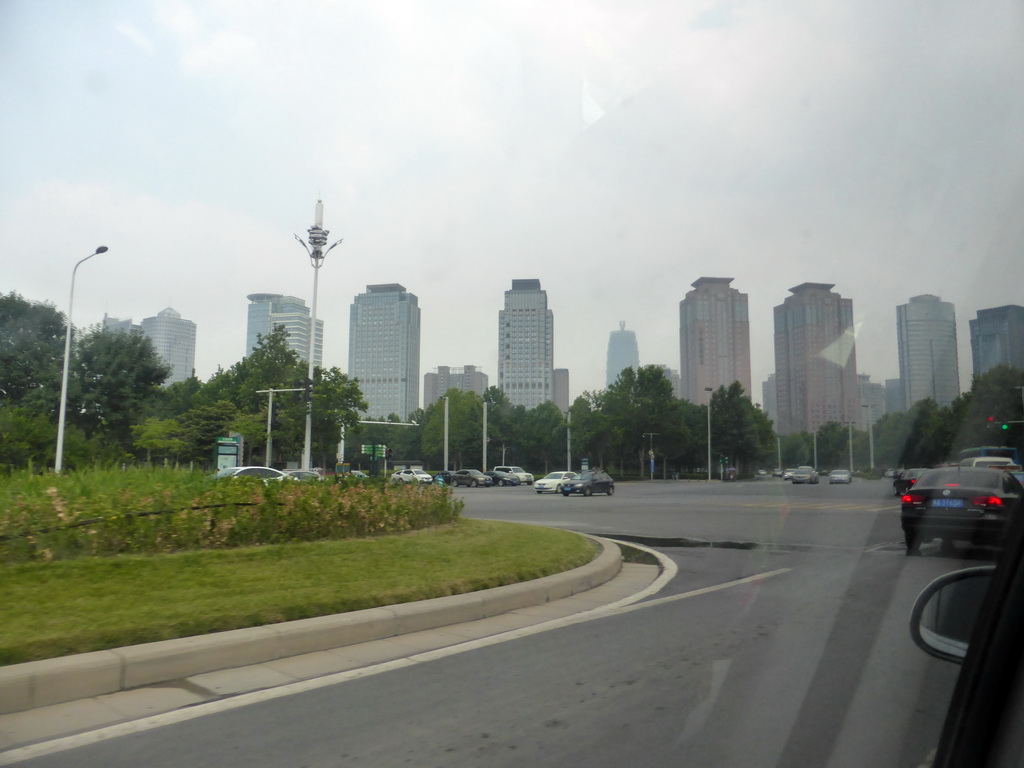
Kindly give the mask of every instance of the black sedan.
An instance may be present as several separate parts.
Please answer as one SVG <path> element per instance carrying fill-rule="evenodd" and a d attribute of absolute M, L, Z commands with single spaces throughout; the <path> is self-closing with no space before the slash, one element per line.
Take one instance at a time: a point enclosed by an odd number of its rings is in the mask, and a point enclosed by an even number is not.
<path fill-rule="evenodd" d="M 925 468 L 911 468 L 897 471 L 894 475 L 893 486 L 893 495 L 899 496 L 907 492 L 907 490 L 913 486 L 921 475 L 928 470 Z"/>
<path fill-rule="evenodd" d="M 511 473 L 495 470 L 482 473 L 491 478 L 494 486 L 518 486 L 522 483 L 519 478 Z"/>
<path fill-rule="evenodd" d="M 919 555 L 921 543 L 941 536 L 944 550 L 949 550 L 955 540 L 987 545 L 999 545 L 1004 535 L 1008 520 L 1007 513 L 1024 495 L 1022 485 L 1010 472 L 987 468 L 947 467 L 924 471 L 901 497 L 901 519 L 908 555 Z"/>
<path fill-rule="evenodd" d="M 561 493 L 567 497 L 571 494 L 580 494 L 584 496 L 590 496 L 594 493 L 605 493 L 609 496 L 613 495 L 615 490 L 614 480 L 602 470 L 596 469 L 592 470 L 585 470 L 574 478 L 563 483 Z"/>
<path fill-rule="evenodd" d="M 453 473 L 451 478 L 450 485 L 455 486 L 486 487 L 491 487 L 493 484 L 492 478 L 475 469 L 462 469 Z"/>

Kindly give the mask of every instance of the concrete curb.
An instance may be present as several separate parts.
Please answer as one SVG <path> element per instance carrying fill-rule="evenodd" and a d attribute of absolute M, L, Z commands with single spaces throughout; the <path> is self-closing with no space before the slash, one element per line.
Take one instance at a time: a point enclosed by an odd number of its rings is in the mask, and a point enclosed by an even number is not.
<path fill-rule="evenodd" d="M 593 561 L 576 569 L 527 582 L 441 598 L 244 629 L 235 630 L 0 667 L 0 715 L 189 677 L 194 675 L 253 664 L 477 620 L 567 597 L 601 585 L 618 575 L 622 564 L 620 549 L 613 541 L 587 536 L 603 549 Z"/>

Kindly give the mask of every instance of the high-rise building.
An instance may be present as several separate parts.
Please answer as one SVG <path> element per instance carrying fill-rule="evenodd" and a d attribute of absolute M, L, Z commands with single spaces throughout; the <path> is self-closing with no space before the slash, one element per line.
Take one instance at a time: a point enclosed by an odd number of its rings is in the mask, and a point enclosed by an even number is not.
<path fill-rule="evenodd" d="M 635 332 L 625 330 L 625 322 L 620 322 L 619 330 L 610 332 L 607 353 L 606 376 L 606 386 L 611 386 L 618 378 L 621 372 L 627 368 L 639 369 L 639 358 L 637 341 Z"/>
<path fill-rule="evenodd" d="M 429 372 L 424 375 L 423 407 L 426 408 L 438 401 L 443 395 L 451 389 L 476 393 L 482 396 L 488 387 L 488 376 L 473 365 L 468 365 L 460 368 L 453 368 L 446 366 L 439 366 L 435 372 Z"/>
<path fill-rule="evenodd" d="M 287 333 L 287 346 L 298 354 L 302 361 L 308 362 L 309 338 L 311 313 L 304 300 L 294 297 L 268 293 L 256 293 L 246 296 L 249 300 L 246 345 L 246 356 L 258 345 L 259 336 L 267 336 L 277 327 L 282 326 Z M 323 352 L 323 321 L 318 319 L 316 323 L 316 338 L 314 346 L 314 365 L 322 366 Z"/>
<path fill-rule="evenodd" d="M 831 291 L 833 284 L 805 283 L 790 289 L 792 294 L 774 309 L 776 397 L 778 412 L 776 431 L 781 434 L 815 430 L 828 421 L 859 423 L 860 417 L 852 302 Z"/>
<path fill-rule="evenodd" d="M 112 317 L 104 313 L 101 327 L 105 330 L 123 332 L 141 331 L 141 326 L 132 323 L 131 318 L 123 319 Z"/>
<path fill-rule="evenodd" d="M 762 408 L 767 417 L 775 421 L 777 417 L 776 375 L 772 372 L 762 384 Z"/>
<path fill-rule="evenodd" d="M 399 284 L 367 285 L 366 292 L 356 296 L 350 308 L 348 375 L 357 379 L 365 400 L 370 405 L 366 413 L 373 418 L 386 418 L 394 413 L 404 420 L 418 408 L 420 371 L 420 310 L 417 297 Z"/>
<path fill-rule="evenodd" d="M 186 380 L 194 376 L 195 358 L 196 324 L 192 321 L 184 319 L 174 308 L 166 308 L 153 317 L 143 319 L 141 325 L 142 333 L 150 339 L 154 349 L 159 356 L 171 369 L 171 374 L 164 384 L 170 384 Z"/>
<path fill-rule="evenodd" d="M 504 293 L 504 309 L 499 311 L 499 362 L 498 385 L 512 404 L 532 408 L 554 398 L 553 333 L 553 314 L 547 305 L 547 296 L 538 279 L 513 279 L 511 289 Z"/>
<path fill-rule="evenodd" d="M 1017 305 L 1009 305 L 1000 307 L 978 310 L 976 319 L 969 320 L 974 376 L 979 375 L 998 365 L 1007 365 L 1024 370 L 1024 307 Z"/>
<path fill-rule="evenodd" d="M 862 411 L 858 426 L 862 430 L 866 430 L 868 426 L 877 422 L 886 412 L 886 388 L 884 384 L 872 382 L 869 374 L 858 374 L 859 397 Z"/>
<path fill-rule="evenodd" d="M 955 311 L 953 303 L 941 301 L 939 297 L 928 294 L 912 297 L 907 304 L 897 306 L 897 332 L 900 375 L 904 388 L 904 401 L 908 407 L 921 400 L 931 399 L 941 406 L 950 404 L 960 393 Z"/>
<path fill-rule="evenodd" d="M 885 392 L 885 413 L 895 413 L 902 412 L 907 410 L 903 383 L 901 379 L 886 379 L 884 384 Z"/>
<path fill-rule="evenodd" d="M 736 380 L 742 385 L 747 396 L 751 398 L 750 349 L 747 295 L 730 286 L 733 278 L 702 277 L 691 284 L 693 288 L 679 304 L 680 374 L 681 397 L 694 403 L 703 402 L 705 388 L 729 387 Z"/>
<path fill-rule="evenodd" d="M 667 365 L 658 363 L 653 364 L 654 365 L 662 370 L 664 376 L 669 382 L 672 388 L 672 396 L 676 398 L 680 398 L 680 375 L 678 370 L 672 368 Z"/>

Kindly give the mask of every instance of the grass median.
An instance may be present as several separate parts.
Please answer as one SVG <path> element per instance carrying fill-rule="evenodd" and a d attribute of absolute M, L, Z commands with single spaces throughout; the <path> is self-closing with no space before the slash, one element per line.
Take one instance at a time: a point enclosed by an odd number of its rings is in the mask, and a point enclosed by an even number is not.
<path fill-rule="evenodd" d="M 594 548 L 588 540 L 566 531 L 487 521 L 461 520 L 445 527 L 391 536 L 146 556 L 137 555 L 0 566 L 0 665 L 350 611 L 461 593 L 533 579 L 581 566 L 594 558 Z"/>

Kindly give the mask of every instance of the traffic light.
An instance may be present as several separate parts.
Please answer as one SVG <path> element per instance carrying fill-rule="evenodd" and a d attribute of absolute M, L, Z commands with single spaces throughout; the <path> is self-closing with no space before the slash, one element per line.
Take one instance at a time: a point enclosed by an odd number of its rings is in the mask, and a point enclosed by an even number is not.
<path fill-rule="evenodd" d="M 993 416 L 989 416 L 987 419 L 987 427 L 997 427 L 1004 431 L 1009 430 L 1009 423 L 998 420 Z"/>
<path fill-rule="evenodd" d="M 306 403 L 311 402 L 313 393 L 313 380 L 308 378 L 303 380 L 303 385 L 305 390 L 304 395 L 304 399 Z"/>
<path fill-rule="evenodd" d="M 281 428 L 281 406 L 279 405 L 271 405 L 270 426 L 272 430 L 277 430 Z"/>
<path fill-rule="evenodd" d="M 387 459 L 391 459 L 393 454 L 392 450 L 390 447 L 386 449 L 386 454 L 385 454 Z"/>

